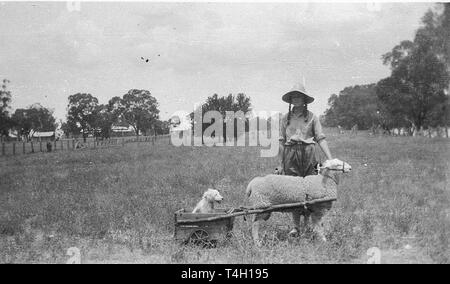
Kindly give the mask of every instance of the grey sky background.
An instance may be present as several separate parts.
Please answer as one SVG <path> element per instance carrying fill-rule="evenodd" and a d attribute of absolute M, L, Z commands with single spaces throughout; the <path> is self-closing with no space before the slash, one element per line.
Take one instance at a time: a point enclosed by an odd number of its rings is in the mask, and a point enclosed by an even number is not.
<path fill-rule="evenodd" d="M 362 3 L 343 4 L 311 3 L 290 3 L 280 4 L 258 3 L 145 3 L 139 2 L 81 3 L 81 11 L 69 12 L 65 2 L 0 2 L 0 79 L 6 78 L 11 81 L 10 88 L 13 96 L 12 109 L 28 106 L 36 102 L 53 109 L 57 118 L 65 119 L 68 96 L 79 92 L 91 93 L 104 103 L 114 96 L 121 96 L 133 88 L 149 90 L 159 101 L 162 119 L 168 119 L 173 112 L 181 110 L 191 111 L 195 102 L 201 102 L 214 93 L 221 95 L 244 93 L 251 96 L 254 109 L 287 112 L 287 105 L 281 101 L 281 96 L 304 77 L 307 91 L 317 99 L 309 108 L 319 115 L 326 109 L 328 97 L 350 85 L 373 83 L 389 75 L 389 68 L 382 65 L 381 55 L 389 51 L 402 40 L 412 39 L 423 15 L 434 3 L 379 3 L 375 6 Z M 150 59 L 148 63 L 141 60 L 141 56 Z"/>

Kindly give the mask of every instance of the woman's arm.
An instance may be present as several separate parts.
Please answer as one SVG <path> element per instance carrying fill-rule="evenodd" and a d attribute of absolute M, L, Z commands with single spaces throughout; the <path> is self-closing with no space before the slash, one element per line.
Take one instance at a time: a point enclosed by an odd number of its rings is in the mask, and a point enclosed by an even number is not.
<path fill-rule="evenodd" d="M 278 155 L 279 165 L 283 166 L 283 158 L 284 146 L 284 142 L 285 141 L 281 140 L 279 142 L 279 151 Z"/>
<path fill-rule="evenodd" d="M 331 160 L 332 158 L 331 152 L 330 151 L 326 140 L 325 139 L 321 139 L 318 143 L 320 147 L 326 156 L 328 160 Z"/>
<path fill-rule="evenodd" d="M 276 173 L 281 174 L 284 166 L 283 164 L 284 144 L 286 141 L 286 117 L 282 117 L 280 121 L 280 127 L 279 146 L 279 150 L 278 155 L 279 165 L 277 168 L 277 169 Z"/>
<path fill-rule="evenodd" d="M 325 139 L 325 135 L 323 132 L 321 124 L 319 118 L 316 116 L 314 116 L 314 123 L 313 127 L 314 138 L 317 142 L 324 153 L 328 160 L 332 159 L 332 156 L 330 151 L 326 140 Z"/>

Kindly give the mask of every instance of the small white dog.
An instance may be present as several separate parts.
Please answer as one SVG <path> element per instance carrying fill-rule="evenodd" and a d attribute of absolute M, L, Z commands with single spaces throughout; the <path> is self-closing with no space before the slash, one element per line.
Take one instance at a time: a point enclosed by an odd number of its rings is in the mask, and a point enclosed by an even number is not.
<path fill-rule="evenodd" d="M 210 213 L 214 212 L 214 205 L 216 202 L 219 203 L 223 200 L 223 198 L 217 190 L 213 189 L 208 189 L 203 195 L 202 199 L 200 200 L 192 212 L 193 213 Z"/>

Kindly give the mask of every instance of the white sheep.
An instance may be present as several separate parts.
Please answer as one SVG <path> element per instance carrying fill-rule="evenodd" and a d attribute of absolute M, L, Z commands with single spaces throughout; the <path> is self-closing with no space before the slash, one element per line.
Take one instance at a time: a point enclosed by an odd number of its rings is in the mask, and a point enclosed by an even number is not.
<path fill-rule="evenodd" d="M 246 191 L 246 195 L 252 208 L 256 209 L 274 205 L 302 202 L 318 199 L 331 198 L 337 198 L 337 186 L 339 183 L 340 175 L 344 172 L 348 172 L 352 169 L 350 165 L 338 159 L 326 160 L 319 171 L 319 175 L 315 175 L 304 177 L 300 177 L 280 175 L 269 175 L 262 177 L 256 177 L 249 183 Z M 317 233 L 322 240 L 326 241 L 324 232 L 322 226 L 322 218 L 327 211 L 331 208 L 331 201 L 317 204 L 308 210 L 300 208 L 285 210 L 284 211 L 292 212 L 294 228 L 289 234 L 295 234 L 299 232 L 301 214 L 305 215 L 305 223 L 308 223 L 308 219 L 311 218 L 314 232 Z M 261 220 L 267 221 L 270 218 L 271 212 L 255 214 L 252 226 L 252 233 L 253 239 L 258 246 L 260 244 L 259 237 L 259 228 Z"/>

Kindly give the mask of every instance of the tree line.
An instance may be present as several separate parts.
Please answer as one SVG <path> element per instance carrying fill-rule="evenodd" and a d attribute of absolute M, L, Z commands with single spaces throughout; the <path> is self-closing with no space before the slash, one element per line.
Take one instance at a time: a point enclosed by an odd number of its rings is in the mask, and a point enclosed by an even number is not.
<path fill-rule="evenodd" d="M 215 119 L 213 117 L 209 122 L 204 120 L 205 114 L 210 111 L 215 111 L 219 112 L 222 120 L 222 134 L 225 141 L 229 137 L 238 137 L 238 125 L 244 125 L 244 131 L 247 132 L 249 127 L 249 118 L 244 116 L 248 112 L 252 110 L 251 103 L 251 98 L 243 93 L 239 93 L 236 95 L 230 94 L 227 96 L 220 96 L 217 94 L 208 97 L 204 103 L 196 110 L 201 115 L 202 121 L 202 132 L 196 134 L 203 134 L 207 128 L 215 123 Z M 236 114 L 240 111 L 242 115 L 231 118 L 226 115 L 226 112 L 232 112 Z M 190 115 L 192 130 L 194 132 L 194 125 L 196 121 L 194 119 L 194 111 Z M 232 130 L 227 128 L 227 124 L 231 124 L 234 123 Z M 213 136 L 217 135 L 214 131 Z"/>
<path fill-rule="evenodd" d="M 85 140 L 88 135 L 93 135 L 97 137 L 108 138 L 112 135 L 112 128 L 114 124 L 123 125 L 132 127 L 136 136 L 145 135 L 167 134 L 169 131 L 169 122 L 159 120 L 159 105 L 157 101 L 148 90 L 131 89 L 121 97 L 117 96 L 110 99 L 107 104 L 99 104 L 98 99 L 90 94 L 86 93 L 79 93 L 69 96 L 67 110 L 67 121 L 62 124 L 62 129 L 65 133 L 75 135 L 81 135 Z"/>
<path fill-rule="evenodd" d="M 38 103 L 33 104 L 27 108 L 22 108 L 16 109 L 14 113 L 11 113 L 11 103 L 12 97 L 11 93 L 8 89 L 8 84 L 11 82 L 7 79 L 3 79 L 0 91 L 0 137 L 8 137 L 11 130 L 17 130 L 17 137 L 23 137 L 28 138 L 32 136 L 34 132 L 41 131 L 54 131 L 56 127 L 56 121 L 51 110 L 44 107 Z"/>
<path fill-rule="evenodd" d="M 117 96 L 113 97 L 105 104 L 100 104 L 96 97 L 88 93 L 76 93 L 68 97 L 66 122 L 59 121 L 61 129 L 67 137 L 82 137 L 85 141 L 88 136 L 107 138 L 112 137 L 113 126 L 130 126 L 136 136 L 154 134 L 167 134 L 171 125 L 175 126 L 180 123 L 179 119 L 172 118 L 167 121 L 159 120 L 159 105 L 157 101 L 148 90 L 131 89 L 121 97 Z M 52 111 L 38 103 L 32 105 L 26 108 L 18 108 L 10 115 L 11 92 L 6 88 L 9 81 L 5 79 L 0 90 L 0 135 L 4 137 L 9 135 L 10 130 L 15 130 L 18 136 L 24 139 L 31 139 L 34 132 L 55 131 L 58 125 Z M 226 139 L 227 111 L 237 112 L 241 110 L 244 114 L 251 110 L 251 98 L 240 92 L 235 96 L 231 94 L 220 97 L 216 94 L 208 97 L 200 107 L 202 116 L 207 112 L 213 110 L 219 111 L 223 118 L 223 133 Z M 236 117 L 234 131 L 235 137 L 237 133 L 237 124 L 244 119 L 245 131 L 248 131 L 248 118 Z M 203 131 L 214 123 L 213 119 L 210 123 L 204 122 L 202 127 Z M 190 115 L 193 124 L 194 111 Z"/>
<path fill-rule="evenodd" d="M 117 96 L 110 99 L 107 104 L 100 104 L 97 98 L 88 93 L 78 93 L 68 97 L 68 101 L 66 118 L 66 122 L 61 122 L 61 128 L 68 137 L 76 137 L 81 136 L 85 141 L 88 136 L 103 138 L 107 138 L 111 137 L 114 124 L 115 125 L 131 126 L 136 136 L 142 135 L 148 135 L 167 134 L 169 131 L 169 122 L 160 120 L 159 117 L 159 104 L 149 91 L 145 90 L 131 89 L 121 97 Z M 38 103 L 36 103 L 26 108 L 22 108 L 16 109 L 11 115 L 11 92 L 7 89 L 8 80 L 4 78 L 0 91 L 0 135 L 3 137 L 8 136 L 11 130 L 15 130 L 18 136 L 26 139 L 30 139 L 34 132 L 49 131 L 55 131 L 58 125 L 52 111 Z"/>
<path fill-rule="evenodd" d="M 329 108 L 325 111 L 324 122 L 327 126 L 341 126 L 348 129 L 357 124 L 360 129 L 367 129 L 375 126 L 379 126 L 388 131 L 394 128 L 404 127 L 417 129 L 450 125 L 450 102 L 449 98 L 450 76 L 450 3 L 437 4 L 436 11 L 430 10 L 422 17 L 421 27 L 417 30 L 413 41 L 407 40 L 401 42 L 390 51 L 382 56 L 383 64 L 390 66 L 391 75 L 373 84 L 358 86 L 347 87 L 337 95 L 333 94 L 328 101 Z"/>

